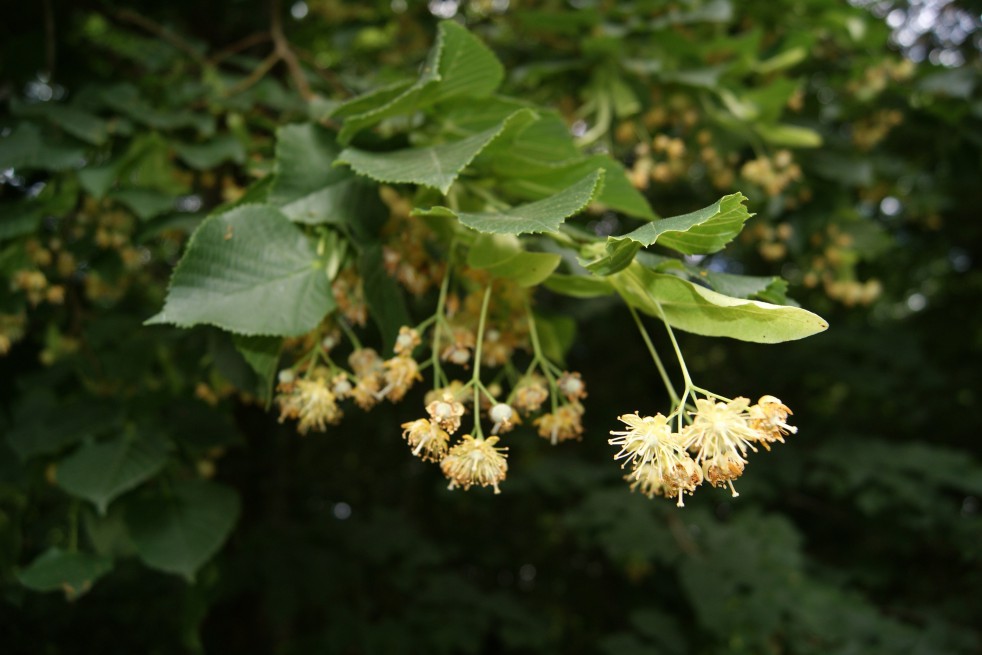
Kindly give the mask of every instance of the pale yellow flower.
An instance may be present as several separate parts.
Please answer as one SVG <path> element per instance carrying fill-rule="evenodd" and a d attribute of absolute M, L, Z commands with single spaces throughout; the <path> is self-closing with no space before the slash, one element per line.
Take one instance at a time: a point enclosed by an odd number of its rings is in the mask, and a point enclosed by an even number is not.
<path fill-rule="evenodd" d="M 297 381 L 298 411 L 298 431 L 304 435 L 312 429 L 324 431 L 327 425 L 338 423 L 343 415 L 337 404 L 336 399 L 323 378 L 301 380 Z"/>
<path fill-rule="evenodd" d="M 438 425 L 452 435 L 460 427 L 461 419 L 464 413 L 464 408 L 462 403 L 456 401 L 451 393 L 444 393 L 442 399 L 433 401 L 426 406 L 426 410 L 430 416 Z"/>
<path fill-rule="evenodd" d="M 521 412 L 528 414 L 539 410 L 544 401 L 549 398 L 549 391 L 545 384 L 545 380 L 541 376 L 535 375 L 523 377 L 517 384 L 514 396 L 513 405 Z"/>
<path fill-rule="evenodd" d="M 404 438 L 412 449 L 412 453 L 425 461 L 440 461 L 446 456 L 448 449 L 449 435 L 430 419 L 419 419 L 414 421 L 402 424 Z"/>
<path fill-rule="evenodd" d="M 338 400 L 343 400 L 351 396 L 353 392 L 353 387 L 347 375 L 342 373 L 335 376 L 331 382 L 331 389 Z"/>
<path fill-rule="evenodd" d="M 464 435 L 461 442 L 453 447 L 441 463 L 441 470 L 450 481 L 449 490 L 459 486 L 466 490 L 475 485 L 493 487 L 495 494 L 501 493 L 498 484 L 505 479 L 507 472 L 506 448 L 495 447 L 500 438 L 493 436 L 486 439 Z"/>
<path fill-rule="evenodd" d="M 621 450 L 614 456 L 614 460 L 625 459 L 622 468 L 629 463 L 636 466 L 656 460 L 661 452 L 666 449 L 670 449 L 677 441 L 677 437 L 673 435 L 672 429 L 666 417 L 660 413 L 653 416 L 642 417 L 636 412 L 618 417 L 620 421 L 626 424 L 629 429 L 620 431 L 610 431 L 614 438 L 607 440 L 610 445 L 620 446 Z"/>
<path fill-rule="evenodd" d="M 367 411 L 373 408 L 380 400 L 381 379 L 379 375 L 373 373 L 364 377 L 357 378 L 356 383 L 351 392 L 351 396 L 360 408 Z"/>
<path fill-rule="evenodd" d="M 457 326 L 452 328 L 452 332 L 450 336 L 450 342 L 443 350 L 440 355 L 441 360 L 464 366 L 468 364 L 471 358 L 471 353 L 476 343 L 476 339 L 473 331 L 465 327 Z"/>
<path fill-rule="evenodd" d="M 742 475 L 746 464 L 745 460 L 732 451 L 705 459 L 702 463 L 704 477 L 713 487 L 729 487 L 733 497 L 739 496 L 732 482 Z"/>
<path fill-rule="evenodd" d="M 520 420 L 517 414 L 512 407 L 504 403 L 497 403 L 488 410 L 488 417 L 492 421 L 493 425 L 491 432 L 494 435 L 510 431 Z"/>
<path fill-rule="evenodd" d="M 349 356 L 348 362 L 357 377 L 365 377 L 382 372 L 383 365 L 382 361 L 376 351 L 371 348 L 362 348 L 354 350 Z"/>
<path fill-rule="evenodd" d="M 555 445 L 561 441 L 580 438 L 583 432 L 582 419 L 584 408 L 580 403 L 574 402 L 557 408 L 555 412 L 544 414 L 532 423 L 538 427 L 539 436 L 550 439 L 551 444 Z"/>
<path fill-rule="evenodd" d="M 748 412 L 749 400 L 743 397 L 738 397 L 726 403 L 701 398 L 695 401 L 697 409 L 693 414 L 693 422 L 683 430 L 682 435 L 686 448 L 697 453 L 695 459 L 700 462 L 718 455 L 728 453 L 738 453 L 742 457 L 749 450 L 757 451 L 752 442 L 757 441 L 757 432 L 749 423 L 751 417 Z"/>
<path fill-rule="evenodd" d="M 451 380 L 448 386 L 435 389 L 427 392 L 424 397 L 424 404 L 427 405 L 435 401 L 443 399 L 444 395 L 449 393 L 455 401 L 466 405 L 472 401 L 473 395 L 470 391 L 464 388 L 464 383 L 459 380 Z"/>
<path fill-rule="evenodd" d="M 579 372 L 563 372 L 557 380 L 557 385 L 559 389 L 566 397 L 571 402 L 583 399 L 587 397 L 586 387 Z"/>
<path fill-rule="evenodd" d="M 757 439 L 765 449 L 770 450 L 770 443 L 777 441 L 784 443 L 784 436 L 798 432 L 796 427 L 788 424 L 787 420 L 792 411 L 774 396 L 766 395 L 761 397 L 756 405 L 750 407 L 748 411 L 750 416 L 750 426 L 757 431 Z"/>
<path fill-rule="evenodd" d="M 510 340 L 497 329 L 490 328 L 485 333 L 482 345 L 482 364 L 489 366 L 500 366 L 509 361 L 514 351 L 514 347 Z"/>
<path fill-rule="evenodd" d="M 385 388 L 379 392 L 379 396 L 387 396 L 393 403 L 401 400 L 416 381 L 422 380 L 418 364 L 412 357 L 404 355 L 398 355 L 384 362 L 384 371 Z"/>
<path fill-rule="evenodd" d="M 415 329 L 405 326 L 401 326 L 394 348 L 394 352 L 398 355 L 411 355 L 414 349 L 421 344 L 420 334 Z"/>

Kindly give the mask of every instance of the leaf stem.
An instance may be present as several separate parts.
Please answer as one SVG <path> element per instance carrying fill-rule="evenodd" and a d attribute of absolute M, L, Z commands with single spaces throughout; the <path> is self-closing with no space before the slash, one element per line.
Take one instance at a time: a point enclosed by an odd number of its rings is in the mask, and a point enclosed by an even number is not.
<path fill-rule="evenodd" d="M 482 429 L 480 423 L 480 394 L 483 386 L 480 381 L 481 362 L 483 341 L 487 312 L 492 289 L 492 284 L 488 284 L 485 291 L 480 314 L 474 358 L 474 368 L 472 378 L 474 384 L 473 401 L 474 421 L 475 425 L 474 430 L 476 437 L 483 437 Z"/>
<path fill-rule="evenodd" d="M 433 316 L 435 320 L 431 348 L 431 364 L 434 370 L 433 381 L 435 390 L 440 387 L 441 378 L 446 379 L 439 362 L 439 350 L 441 329 L 444 325 L 443 317 L 445 310 L 445 305 L 449 287 L 453 259 L 455 251 L 456 239 L 450 241 L 447 258 L 446 269 L 441 285 L 436 310 Z"/>
<path fill-rule="evenodd" d="M 670 399 L 675 406 L 680 405 L 680 399 L 668 375 L 664 365 L 660 358 L 640 317 L 635 309 L 630 303 L 626 303 L 629 311 L 634 320 L 652 358 L 669 395 Z"/>
<path fill-rule="evenodd" d="M 653 303 L 658 312 L 659 316 L 664 324 L 679 362 L 685 384 L 687 390 L 693 389 L 694 387 L 679 346 L 677 342 L 673 331 L 665 315 L 660 303 L 654 299 Z"/>
<path fill-rule="evenodd" d="M 347 323 L 347 321 L 339 317 L 337 323 L 346 336 L 352 344 L 354 348 L 358 350 L 362 349 L 362 345 L 359 339 L 351 327 Z"/>

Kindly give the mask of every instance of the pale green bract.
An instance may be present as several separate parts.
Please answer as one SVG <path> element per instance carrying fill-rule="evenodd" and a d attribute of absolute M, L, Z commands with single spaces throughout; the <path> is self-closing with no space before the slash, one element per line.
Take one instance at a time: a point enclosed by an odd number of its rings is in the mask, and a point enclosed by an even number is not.
<path fill-rule="evenodd" d="M 635 263 L 626 269 L 608 278 L 627 303 L 646 313 L 667 321 L 672 327 L 704 336 L 723 337 L 758 343 L 777 343 L 805 338 L 828 329 L 828 323 L 817 315 L 800 308 L 729 297 L 670 274 L 654 273 Z"/>

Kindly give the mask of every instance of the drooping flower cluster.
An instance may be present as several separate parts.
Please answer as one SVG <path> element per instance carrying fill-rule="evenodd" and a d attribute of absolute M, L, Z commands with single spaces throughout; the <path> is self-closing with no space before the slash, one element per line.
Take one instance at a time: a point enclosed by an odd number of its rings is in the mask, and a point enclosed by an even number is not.
<path fill-rule="evenodd" d="M 695 399 L 695 411 L 687 412 L 691 421 L 679 431 L 673 430 L 673 421 L 661 414 L 642 417 L 637 413 L 619 416 L 628 429 L 611 432 L 610 444 L 621 447 L 614 460 L 624 460 L 623 466 L 631 465 L 632 471 L 625 478 L 631 482 L 631 488 L 651 497 L 657 495 L 677 498 L 679 507 L 683 505 L 683 494 L 690 494 L 705 481 L 716 487 L 728 487 L 738 496 L 732 482 L 742 474 L 746 466 L 748 451 L 757 451 L 757 444 L 769 450 L 771 444 L 798 430 L 786 422 L 792 411 L 774 396 L 764 396 L 752 407 L 748 399 L 741 397 L 725 401 L 703 398 Z"/>
<path fill-rule="evenodd" d="M 359 408 L 368 411 L 385 398 L 393 402 L 399 402 L 414 384 L 422 379 L 418 362 L 412 357 L 412 349 L 420 340 L 415 330 L 405 328 L 395 346 L 395 356 L 384 361 L 373 348 L 356 347 L 348 357 L 349 371 L 343 369 L 330 360 L 330 351 L 339 343 L 339 337 L 333 332 L 311 347 L 310 354 L 324 358 L 330 366 L 307 366 L 301 378 L 293 368 L 280 371 L 275 401 L 280 409 L 280 422 L 290 419 L 298 421 L 298 432 L 305 435 L 311 430 L 324 431 L 328 425 L 339 423 L 344 413 L 338 403 L 351 398 Z"/>

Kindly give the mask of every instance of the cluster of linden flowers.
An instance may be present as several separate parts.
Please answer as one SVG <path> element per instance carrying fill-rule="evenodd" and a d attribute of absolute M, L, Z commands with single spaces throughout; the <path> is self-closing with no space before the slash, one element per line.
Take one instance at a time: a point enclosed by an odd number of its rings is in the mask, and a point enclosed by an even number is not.
<path fill-rule="evenodd" d="M 418 332 L 409 328 L 403 328 L 395 344 L 393 357 L 383 360 L 373 348 L 356 347 L 348 357 L 349 370 L 336 365 L 330 357 L 330 353 L 340 340 L 336 334 L 330 334 L 310 351 L 314 359 L 325 359 L 326 365 L 316 364 L 308 365 L 300 377 L 294 369 L 281 370 L 278 377 L 276 403 L 280 410 L 280 422 L 290 419 L 298 421 L 297 428 L 300 434 L 305 435 L 312 430 L 321 431 L 340 422 L 344 413 L 340 403 L 349 399 L 366 412 L 384 399 L 399 402 L 414 384 L 422 379 L 418 362 L 412 357 L 412 350 L 420 343 Z"/>
<path fill-rule="evenodd" d="M 439 465 L 451 488 L 492 487 L 496 494 L 507 473 L 507 448 L 499 445 L 501 436 L 526 421 L 553 444 L 581 437 L 586 386 L 579 372 L 564 371 L 542 355 L 531 314 L 522 319 L 511 310 L 526 298 L 512 298 L 512 303 L 502 303 L 493 324 L 487 327 L 487 304 L 480 301 L 480 294 L 466 294 L 462 299 L 449 293 L 442 313 L 438 313 L 414 329 L 403 325 L 394 344 L 394 357 L 383 360 L 374 349 L 360 346 L 347 328 L 345 332 L 354 345 L 345 368 L 336 364 L 331 355 L 342 340 L 338 332 L 300 345 L 306 353 L 293 368 L 280 371 L 275 401 L 280 411 L 280 422 L 295 420 L 300 434 L 323 430 L 342 421 L 344 403 L 349 400 L 366 412 L 383 400 L 399 402 L 421 377 L 423 368 L 433 367 L 434 389 L 424 397 L 425 416 L 402 424 L 402 434 L 414 456 Z M 513 359 L 516 349 L 532 350 L 532 361 L 523 374 L 515 370 Z M 428 325 L 431 354 L 422 367 L 412 354 L 421 344 Z M 467 382 L 447 375 L 447 365 L 473 372 Z M 474 414 L 474 428 L 453 442 L 460 430 L 464 415 Z M 485 385 L 480 376 L 482 365 L 498 369 L 493 381 Z M 492 426 L 486 437 L 480 425 L 483 419 Z M 513 292 L 495 287 L 505 299 Z M 511 391 L 506 396 L 501 384 L 508 383 Z"/>
<path fill-rule="evenodd" d="M 786 435 L 796 433 L 797 428 L 788 424 L 790 409 L 774 396 L 764 396 L 753 406 L 747 398 L 739 397 L 732 400 L 701 398 L 695 400 L 695 411 L 690 411 L 683 417 L 681 408 L 668 417 L 661 414 L 643 417 L 636 413 L 619 416 L 628 429 L 611 432 L 610 444 L 621 448 L 614 460 L 624 460 L 621 468 L 631 465 L 632 471 L 624 478 L 631 482 L 631 489 L 639 491 L 650 498 L 656 496 L 677 497 L 679 506 L 683 506 L 683 494 L 690 494 L 705 481 L 715 487 L 729 487 L 734 497 L 738 495 L 733 484 L 746 468 L 748 451 L 757 452 L 757 444 L 768 450 L 773 442 L 783 442 Z M 683 418 L 691 419 L 682 428 Z M 679 430 L 673 430 L 674 422 Z"/>

